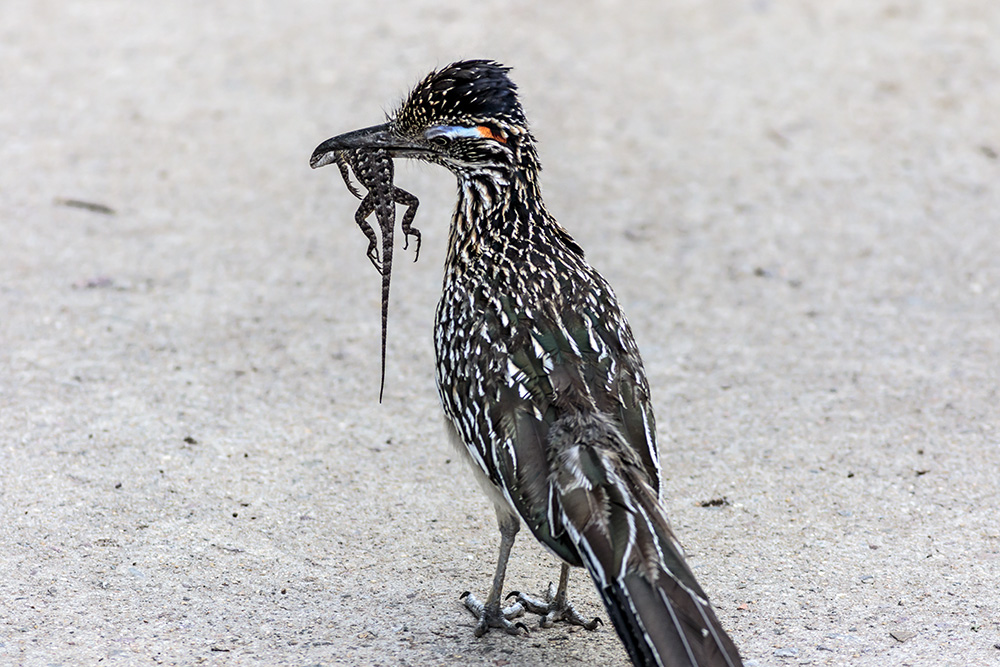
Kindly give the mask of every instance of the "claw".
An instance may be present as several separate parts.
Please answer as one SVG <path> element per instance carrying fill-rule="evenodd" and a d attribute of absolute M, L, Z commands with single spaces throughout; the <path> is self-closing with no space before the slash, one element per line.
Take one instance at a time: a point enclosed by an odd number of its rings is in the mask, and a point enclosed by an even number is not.
<path fill-rule="evenodd" d="M 382 275 L 384 272 L 382 265 L 378 258 L 376 253 L 370 253 L 367 255 L 378 274 Z"/>
<path fill-rule="evenodd" d="M 522 631 L 526 634 L 530 633 L 527 627 L 522 621 L 514 623 L 510 620 L 524 614 L 524 609 L 519 602 L 502 609 L 498 603 L 495 607 L 488 606 L 481 602 L 467 590 L 461 594 L 459 599 L 464 601 L 464 606 L 480 620 L 474 631 L 475 637 L 481 637 L 487 633 L 490 628 L 498 628 L 511 635 L 520 635 Z"/>
<path fill-rule="evenodd" d="M 545 601 L 536 599 L 519 592 L 513 592 L 506 597 L 516 596 L 516 604 L 521 605 L 526 611 L 541 616 L 539 625 L 544 628 L 551 628 L 559 621 L 580 626 L 588 630 L 595 630 L 599 625 L 603 625 L 603 621 L 598 616 L 589 621 L 584 620 L 572 604 L 556 594 L 555 586 L 550 582 Z"/>

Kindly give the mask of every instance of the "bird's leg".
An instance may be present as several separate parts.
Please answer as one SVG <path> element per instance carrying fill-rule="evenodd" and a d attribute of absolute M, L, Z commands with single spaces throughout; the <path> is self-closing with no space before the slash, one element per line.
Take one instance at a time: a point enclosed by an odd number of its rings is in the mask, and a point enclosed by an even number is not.
<path fill-rule="evenodd" d="M 497 513 L 501 539 L 497 565 L 491 589 L 485 602 L 481 602 L 467 590 L 461 597 L 465 605 L 479 620 L 474 633 L 476 637 L 481 637 L 492 627 L 499 628 L 510 634 L 517 635 L 523 630 L 527 634 L 527 627 L 522 623 L 512 623 L 510 619 L 518 617 L 524 613 L 523 607 L 518 601 L 506 608 L 501 608 L 501 596 L 506 569 L 511 549 L 520 526 L 518 517 L 508 514 L 502 514 L 498 511 Z"/>
<path fill-rule="evenodd" d="M 557 621 L 563 621 L 573 625 L 579 625 L 588 630 L 594 630 L 598 625 L 603 623 L 600 618 L 595 617 L 589 621 L 583 619 L 567 599 L 567 591 L 570 566 L 563 562 L 557 589 L 550 582 L 544 602 L 518 592 L 513 592 L 506 597 L 516 597 L 516 603 L 522 605 L 526 611 L 535 614 L 541 615 L 540 626 L 548 628 L 553 626 Z"/>

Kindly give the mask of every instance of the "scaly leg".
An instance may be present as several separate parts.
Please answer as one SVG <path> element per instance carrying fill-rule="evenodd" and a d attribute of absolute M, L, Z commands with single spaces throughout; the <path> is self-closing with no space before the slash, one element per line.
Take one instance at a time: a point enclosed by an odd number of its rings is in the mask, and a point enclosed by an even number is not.
<path fill-rule="evenodd" d="M 351 160 L 356 159 L 357 151 L 340 151 L 335 154 L 335 160 L 345 183 L 350 192 L 358 199 L 363 199 L 362 195 L 352 182 L 350 175 L 349 167 Z M 347 158 L 349 153 L 352 158 Z"/>
<path fill-rule="evenodd" d="M 401 227 L 404 234 L 404 250 L 408 249 L 408 244 L 411 236 L 415 238 L 416 245 L 414 262 L 418 260 L 421 242 L 421 234 L 419 230 L 411 225 L 414 218 L 419 204 L 419 200 L 415 196 L 408 192 L 397 187 L 393 187 L 393 193 L 394 201 L 407 207 L 402 220 Z"/>
<path fill-rule="evenodd" d="M 356 213 L 355 218 L 356 223 L 366 236 L 369 242 L 368 248 L 366 254 L 373 265 L 380 274 L 384 273 L 384 257 L 380 259 L 378 255 L 378 240 L 376 234 L 371 226 L 366 220 L 376 209 L 376 203 L 373 197 L 369 195 L 364 198 Z"/>
<path fill-rule="evenodd" d="M 501 538 L 498 560 L 492 587 L 485 602 L 481 602 L 467 590 L 460 597 L 466 606 L 479 620 L 474 633 L 476 637 L 481 637 L 492 627 L 499 628 L 510 634 L 517 635 L 523 630 L 527 633 L 527 627 L 522 623 L 513 623 L 509 620 L 524 614 L 523 606 L 518 602 L 506 608 L 501 607 L 501 596 L 506 569 L 513 543 L 520 526 L 518 517 L 507 514 L 502 515 L 498 510 L 497 514 Z"/>

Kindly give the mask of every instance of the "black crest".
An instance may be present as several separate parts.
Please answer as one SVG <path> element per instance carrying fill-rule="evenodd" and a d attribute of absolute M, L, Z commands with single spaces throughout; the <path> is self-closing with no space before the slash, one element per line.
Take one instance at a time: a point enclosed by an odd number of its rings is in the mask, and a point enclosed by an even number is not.
<path fill-rule="evenodd" d="M 441 122 L 459 123 L 472 121 L 497 120 L 524 127 L 526 122 L 516 91 L 518 87 L 506 76 L 510 68 L 490 60 L 469 60 L 454 63 L 430 74 L 415 87 L 396 115 L 396 123 L 403 128 L 414 129 Z"/>

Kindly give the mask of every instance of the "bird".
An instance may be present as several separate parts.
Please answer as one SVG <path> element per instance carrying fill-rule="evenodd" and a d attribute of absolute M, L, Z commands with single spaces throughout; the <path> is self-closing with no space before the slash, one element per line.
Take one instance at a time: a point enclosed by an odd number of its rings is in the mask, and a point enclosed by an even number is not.
<path fill-rule="evenodd" d="M 528 628 L 516 619 L 526 611 L 542 615 L 542 626 L 561 621 L 595 628 L 599 619 L 583 620 L 566 597 L 570 567 L 584 567 L 592 578 L 611 621 L 634 665 L 738 667 L 742 658 L 687 563 L 661 503 L 661 475 L 650 389 L 633 333 L 611 285 L 586 261 L 583 249 L 547 209 L 541 195 L 538 149 L 507 66 L 490 59 L 456 61 L 424 76 L 385 123 L 339 135 L 320 143 L 312 155 L 313 167 L 330 162 L 330 154 L 344 150 L 384 150 L 394 158 L 409 158 L 444 166 L 457 177 L 458 199 L 449 227 L 442 293 L 433 323 L 437 387 L 451 438 L 495 507 L 501 540 L 493 582 L 485 601 L 464 592 L 464 604 L 477 618 L 476 637 L 493 628 L 520 635 Z M 550 587 L 544 601 L 514 591 L 502 600 L 508 557 L 522 523 L 562 563 L 558 588 Z"/>

